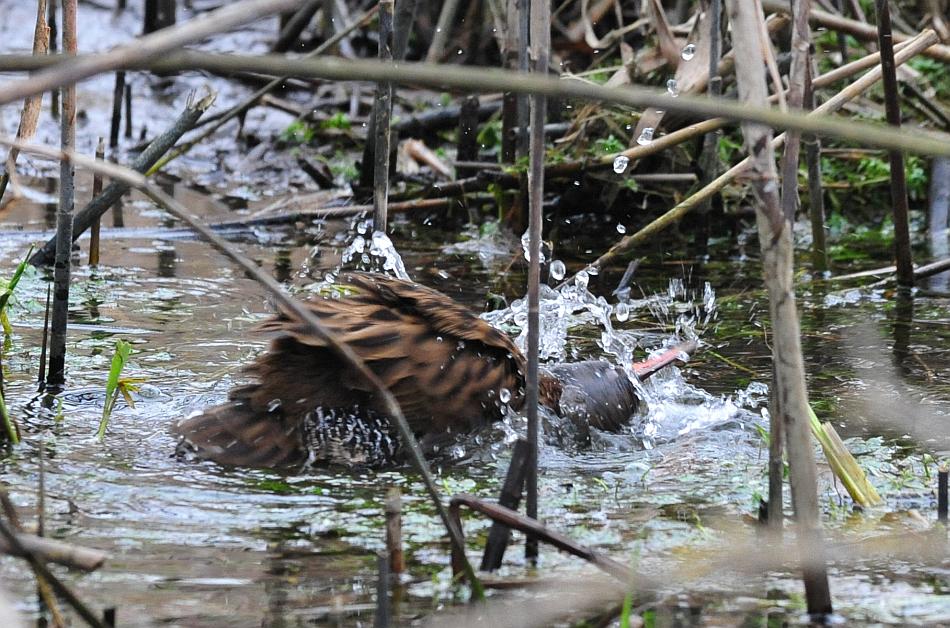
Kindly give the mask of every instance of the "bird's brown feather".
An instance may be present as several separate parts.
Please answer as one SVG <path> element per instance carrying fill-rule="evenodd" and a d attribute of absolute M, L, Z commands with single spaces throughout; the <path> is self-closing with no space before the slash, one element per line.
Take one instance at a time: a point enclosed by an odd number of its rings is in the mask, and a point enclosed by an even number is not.
<path fill-rule="evenodd" d="M 430 433 L 469 429 L 500 417 L 499 395 L 503 387 L 511 393 L 510 405 L 517 408 L 523 403 L 524 357 L 508 337 L 443 294 L 420 285 L 376 274 L 354 273 L 340 276 L 332 294 L 313 298 L 307 306 L 333 334 L 354 351 L 392 392 L 415 433 Z M 201 455 L 228 464 L 274 466 L 253 463 L 252 440 L 265 443 L 268 453 L 259 458 L 293 462 L 306 456 L 299 426 L 300 417 L 317 407 L 338 408 L 358 406 L 383 414 L 384 410 L 367 383 L 353 371 L 318 337 L 290 313 L 283 312 L 259 325 L 258 329 L 273 336 L 270 348 L 247 369 L 255 382 L 232 393 L 230 401 L 182 423 L 178 430 Z M 262 432 L 272 432 L 269 440 L 262 440 Z"/>

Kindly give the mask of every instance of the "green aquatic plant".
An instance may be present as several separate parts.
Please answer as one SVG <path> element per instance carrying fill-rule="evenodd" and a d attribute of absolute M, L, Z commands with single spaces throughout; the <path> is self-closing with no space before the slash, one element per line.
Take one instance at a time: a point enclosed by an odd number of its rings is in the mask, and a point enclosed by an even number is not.
<path fill-rule="evenodd" d="M 592 148 L 592 152 L 595 156 L 604 155 L 610 155 L 623 152 L 627 147 L 624 143 L 612 134 L 611 134 L 604 138 L 599 138 L 595 140 Z"/>
<path fill-rule="evenodd" d="M 113 356 L 106 386 L 106 397 L 102 415 L 97 433 L 97 437 L 100 441 L 104 439 L 105 434 L 111 414 L 120 394 L 122 395 L 130 407 L 134 407 L 134 402 L 130 394 L 138 389 L 138 383 L 143 380 L 135 378 L 121 378 L 121 374 L 132 352 L 132 345 L 128 342 L 120 339 L 116 341 L 115 352 Z"/>
<path fill-rule="evenodd" d="M 314 139 L 314 129 L 308 123 L 300 121 L 294 121 L 283 130 L 280 135 L 281 140 L 290 144 L 308 144 Z"/>
<path fill-rule="evenodd" d="M 13 295 L 15 289 L 25 271 L 34 248 L 31 244 L 28 251 L 15 270 L 10 280 L 5 282 L 0 279 L 0 287 L 3 291 L 0 294 L 0 324 L 5 335 L 8 336 L 12 334 L 12 329 L 7 312 L 7 306 Z"/>
<path fill-rule="evenodd" d="M 18 428 L 10 416 L 1 390 L 0 393 L 0 421 L 2 421 L 4 433 L 9 441 L 14 444 L 18 444 L 20 441 Z"/>
<path fill-rule="evenodd" d="M 349 130 L 351 127 L 351 122 L 348 115 L 343 112 L 338 112 L 324 120 L 322 120 L 320 124 L 321 128 L 328 129 Z"/>

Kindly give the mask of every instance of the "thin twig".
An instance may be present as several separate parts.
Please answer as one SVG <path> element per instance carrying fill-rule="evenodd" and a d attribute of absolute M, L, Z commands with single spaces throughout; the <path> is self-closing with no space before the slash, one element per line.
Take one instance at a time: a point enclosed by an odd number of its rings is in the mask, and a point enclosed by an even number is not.
<path fill-rule="evenodd" d="M 542 234 L 544 184 L 544 128 L 547 104 L 545 95 L 533 95 L 531 100 L 530 121 L 530 139 L 528 188 L 529 208 L 529 267 L 527 291 L 528 303 L 527 373 L 526 382 L 526 405 L 528 420 L 527 438 L 529 445 L 528 469 L 526 477 L 526 513 L 529 518 L 538 519 L 538 442 L 540 430 L 539 423 L 539 360 L 540 318 L 539 311 L 541 238 Z M 531 17 L 531 53 L 533 65 L 533 72 L 542 76 L 547 73 L 550 50 L 550 3 L 546 0 L 532 0 L 530 9 Z M 537 540 L 530 536 L 526 545 L 526 558 L 536 562 L 538 554 Z"/>
<path fill-rule="evenodd" d="M 61 161 L 60 166 L 60 196 L 56 220 L 53 304 L 49 340 L 49 372 L 46 380 L 48 385 L 61 386 L 65 381 L 66 334 L 71 271 L 71 252 L 73 237 L 74 179 L 73 165 L 68 161 Z M 76 119 L 76 84 L 69 84 L 61 90 L 62 105 L 61 128 L 61 148 L 66 152 L 71 151 L 75 145 Z M 77 0 L 62 0 L 63 52 L 68 55 L 75 55 L 77 51 Z"/>
<path fill-rule="evenodd" d="M 117 69 L 150 69 L 166 72 L 202 69 L 219 72 L 232 72 L 239 69 L 269 73 L 284 73 L 302 77 L 333 80 L 388 81 L 398 84 L 412 84 L 436 88 L 454 88 L 486 92 L 503 91 L 606 102 L 640 108 L 654 106 L 692 117 L 709 118 L 721 117 L 859 142 L 866 145 L 936 156 L 950 156 L 950 143 L 922 133 L 894 130 L 852 120 L 842 121 L 826 116 L 807 116 L 793 112 L 783 113 L 772 108 L 746 106 L 727 100 L 712 101 L 708 98 L 687 94 L 671 100 L 666 91 L 636 86 L 613 88 L 582 82 L 486 68 L 468 68 L 463 72 L 446 72 L 443 66 L 416 63 L 384 64 L 376 60 L 328 58 L 310 59 L 290 59 L 273 55 L 253 56 L 217 54 L 191 51 L 180 51 L 149 62 L 116 61 L 106 71 Z M 34 59 L 28 55 L 0 56 L 0 71 L 6 70 L 8 61 L 18 70 L 42 67 L 50 62 L 46 58 Z M 928 28 L 914 39 L 927 50 L 937 39 L 936 34 Z M 9 102 L 9 91 L 0 86 L 0 105 Z M 53 59 L 52 63 L 66 67 L 74 62 Z M 99 55 L 79 55 L 78 60 Z"/>

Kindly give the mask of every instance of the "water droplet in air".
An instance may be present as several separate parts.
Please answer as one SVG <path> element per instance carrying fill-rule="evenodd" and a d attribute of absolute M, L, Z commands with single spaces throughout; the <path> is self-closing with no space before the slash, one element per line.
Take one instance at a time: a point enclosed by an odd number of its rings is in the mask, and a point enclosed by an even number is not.
<path fill-rule="evenodd" d="M 360 221 L 357 225 L 357 232 L 361 235 L 366 233 L 368 228 L 367 222 L 365 221 Z"/>
<path fill-rule="evenodd" d="M 499 393 L 499 400 L 503 403 L 507 404 L 511 398 L 511 392 L 506 388 L 502 388 Z"/>
<path fill-rule="evenodd" d="M 666 84 L 668 94 L 672 97 L 676 97 L 679 95 L 677 82 L 676 79 L 669 79 Z"/>
<path fill-rule="evenodd" d="M 621 234 L 625 234 L 626 233 L 626 229 L 624 225 L 622 223 L 618 223 L 616 228 L 617 232 Z"/>
<path fill-rule="evenodd" d="M 621 302 L 616 307 L 616 317 L 619 322 L 624 322 L 628 320 L 630 312 L 628 304 Z"/>
<path fill-rule="evenodd" d="M 563 279 L 566 273 L 566 268 L 564 262 L 560 260 L 553 260 L 550 265 L 549 270 L 550 275 L 553 279 L 558 280 Z"/>
<path fill-rule="evenodd" d="M 654 127 L 645 127 L 642 131 L 640 135 L 637 139 L 637 143 L 642 146 L 646 146 L 652 142 L 654 133 Z"/>
<path fill-rule="evenodd" d="M 281 405 L 281 399 L 276 398 L 269 401 L 267 405 L 267 411 L 272 413 L 279 409 Z"/>
<path fill-rule="evenodd" d="M 531 232 L 527 231 L 522 235 L 521 240 L 525 259 L 530 262 L 531 261 L 530 252 L 530 233 Z M 545 263 L 545 256 L 542 250 L 539 257 L 539 263 Z"/>
<path fill-rule="evenodd" d="M 575 279 L 575 284 L 578 288 L 582 290 L 586 290 L 589 283 L 589 275 L 587 271 L 581 270 L 576 274 Z"/>
<path fill-rule="evenodd" d="M 689 61 L 695 57 L 696 51 L 696 45 L 692 43 L 689 43 L 682 49 L 681 56 L 684 61 Z"/>
<path fill-rule="evenodd" d="M 624 155 L 618 155 L 613 162 L 613 169 L 616 174 L 621 174 L 625 171 L 628 166 L 630 161 L 628 157 Z"/>

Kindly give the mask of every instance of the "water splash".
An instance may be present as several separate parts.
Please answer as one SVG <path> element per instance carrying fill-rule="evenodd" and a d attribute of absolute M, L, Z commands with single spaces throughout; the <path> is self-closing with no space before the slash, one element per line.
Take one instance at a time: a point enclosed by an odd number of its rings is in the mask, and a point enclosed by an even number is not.
<path fill-rule="evenodd" d="M 618 174 L 622 174 L 626 170 L 628 166 L 630 161 L 628 157 L 624 155 L 618 155 L 613 162 L 613 168 L 614 172 Z"/>
<path fill-rule="evenodd" d="M 345 266 L 351 263 L 356 270 L 360 270 L 383 273 L 404 280 L 410 280 L 402 259 L 391 240 L 384 232 L 375 230 L 370 233 L 371 222 L 365 221 L 360 221 L 355 225 L 356 235 L 343 252 L 341 266 L 336 269 L 338 273 Z"/>
<path fill-rule="evenodd" d="M 638 145 L 644 146 L 648 145 L 653 141 L 654 133 L 654 127 L 645 127 L 642 131 L 640 135 L 637 140 Z"/>
<path fill-rule="evenodd" d="M 521 242 L 524 253 L 525 259 L 530 262 L 531 261 L 530 254 L 530 233 L 528 229 L 521 237 Z M 540 263 L 545 263 L 545 256 L 542 247 L 542 251 L 540 253 Z"/>
<path fill-rule="evenodd" d="M 506 230 L 499 228 L 495 222 L 488 222 L 481 226 L 475 225 L 468 225 L 462 233 L 465 240 L 451 244 L 442 248 L 443 253 L 451 255 L 475 255 L 484 268 L 491 270 L 508 263 L 514 247 L 514 238 L 510 236 Z"/>

